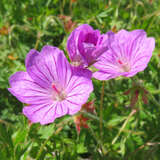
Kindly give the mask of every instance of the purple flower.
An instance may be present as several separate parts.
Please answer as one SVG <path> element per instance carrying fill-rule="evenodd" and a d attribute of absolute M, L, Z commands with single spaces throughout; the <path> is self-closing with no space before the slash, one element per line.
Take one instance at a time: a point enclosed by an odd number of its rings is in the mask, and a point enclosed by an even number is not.
<path fill-rule="evenodd" d="M 102 80 L 107 80 L 120 76 L 131 77 L 138 73 L 138 72 L 142 71 L 146 68 L 149 61 L 152 55 L 152 53 L 155 47 L 155 42 L 154 38 L 147 38 L 145 31 L 141 30 L 136 30 L 129 32 L 125 30 L 120 30 L 119 32 L 115 34 L 111 34 L 110 39 L 109 49 L 101 56 L 99 57 L 98 61 L 93 65 L 100 70 L 96 72 L 92 75 L 97 79 Z"/>
<path fill-rule="evenodd" d="M 9 82 L 11 86 L 8 90 L 19 100 L 24 103 L 28 104 L 30 105 L 23 108 L 23 114 L 27 116 L 33 123 L 39 122 L 42 124 L 47 124 L 53 122 L 57 118 L 67 114 L 73 115 L 80 110 L 82 105 L 86 102 L 89 96 L 93 89 L 91 78 L 92 75 L 90 71 L 86 69 L 74 68 L 69 64 L 67 60 L 62 51 L 55 47 L 49 46 L 44 46 L 40 53 L 33 49 L 29 52 L 25 61 L 26 65 L 27 72 L 20 71 L 11 76 Z"/>
<path fill-rule="evenodd" d="M 93 30 L 93 28 L 87 24 L 83 24 L 76 28 L 70 35 L 67 42 L 67 49 L 71 60 L 73 65 L 78 66 L 88 66 L 94 63 L 99 56 L 107 50 L 108 44 L 108 34 L 100 34 L 99 30 Z"/>

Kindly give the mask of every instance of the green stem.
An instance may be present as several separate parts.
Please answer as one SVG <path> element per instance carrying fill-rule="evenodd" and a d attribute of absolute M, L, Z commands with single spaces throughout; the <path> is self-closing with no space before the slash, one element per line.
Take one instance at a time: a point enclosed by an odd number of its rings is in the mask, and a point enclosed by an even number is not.
<path fill-rule="evenodd" d="M 36 43 L 34 49 L 37 50 L 40 40 L 41 36 L 41 33 L 39 31 L 37 34 L 37 38 Z"/>
<path fill-rule="evenodd" d="M 80 111 L 80 113 L 82 113 L 88 117 L 98 121 L 100 122 L 100 118 L 95 115 L 85 111 Z M 106 121 L 102 119 L 102 123 L 104 124 L 108 123 Z"/>
<path fill-rule="evenodd" d="M 103 105 L 104 93 L 104 89 L 105 81 L 102 81 L 102 86 L 101 93 L 100 106 L 100 125 L 99 123 L 100 127 L 100 135 L 101 139 L 103 139 L 102 135 L 103 137 Z"/>
<path fill-rule="evenodd" d="M 37 39 L 34 49 L 37 50 L 40 40 L 41 39 Z"/>
<path fill-rule="evenodd" d="M 89 130 L 95 140 L 97 144 L 98 145 L 99 145 L 101 152 L 100 151 L 101 156 L 104 156 L 107 152 L 103 146 L 102 142 L 101 141 L 96 135 L 93 130 L 92 127 L 89 126 Z M 99 150 L 98 151 L 99 153 Z"/>
<path fill-rule="evenodd" d="M 122 132 L 125 128 L 127 124 L 130 119 L 136 112 L 135 108 L 134 110 L 133 108 L 132 111 L 127 118 L 123 124 L 115 138 L 113 139 L 112 144 L 113 145 L 117 140 Z"/>

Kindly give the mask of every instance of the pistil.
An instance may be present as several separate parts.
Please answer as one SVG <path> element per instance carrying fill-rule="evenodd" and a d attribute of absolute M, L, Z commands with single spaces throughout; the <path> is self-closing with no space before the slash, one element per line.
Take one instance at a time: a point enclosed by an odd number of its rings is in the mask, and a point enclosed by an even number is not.
<path fill-rule="evenodd" d="M 67 96 L 64 90 L 59 88 L 59 90 L 54 83 L 53 85 L 52 83 L 52 88 L 54 92 L 53 93 L 53 100 L 60 101 L 64 100 L 66 97 Z"/>
<path fill-rule="evenodd" d="M 60 91 L 56 88 L 55 84 L 52 84 L 52 87 L 54 91 L 58 94 L 60 94 Z"/>

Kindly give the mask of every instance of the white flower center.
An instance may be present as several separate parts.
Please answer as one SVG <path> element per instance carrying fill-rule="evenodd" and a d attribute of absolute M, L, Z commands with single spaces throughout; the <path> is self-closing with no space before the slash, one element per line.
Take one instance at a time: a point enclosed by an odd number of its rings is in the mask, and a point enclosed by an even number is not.
<path fill-rule="evenodd" d="M 55 101 L 64 101 L 62 100 L 66 99 L 67 95 L 64 89 L 59 86 L 58 83 L 56 86 L 55 83 L 52 83 L 52 99 Z"/>
<path fill-rule="evenodd" d="M 72 65 L 76 67 L 81 65 L 81 62 L 79 61 L 72 61 L 71 64 Z"/>
<path fill-rule="evenodd" d="M 130 65 L 126 59 L 118 59 L 117 62 L 120 69 L 120 72 L 129 72 L 131 68 Z"/>
<path fill-rule="evenodd" d="M 65 100 L 67 96 L 65 92 L 63 91 L 61 91 L 61 93 L 56 95 L 55 97 L 57 101 L 61 101 Z"/>

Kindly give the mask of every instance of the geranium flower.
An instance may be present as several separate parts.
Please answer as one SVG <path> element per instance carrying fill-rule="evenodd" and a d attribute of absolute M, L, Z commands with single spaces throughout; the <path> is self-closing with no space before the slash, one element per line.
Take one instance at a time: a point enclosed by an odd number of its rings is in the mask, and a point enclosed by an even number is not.
<path fill-rule="evenodd" d="M 55 47 L 49 46 L 44 46 L 40 53 L 33 49 L 28 53 L 25 63 L 26 63 L 26 68 L 27 72 L 20 71 L 11 76 L 9 82 L 11 86 L 8 90 L 19 100 L 24 103 L 29 104 L 23 108 L 23 114 L 28 117 L 29 120 L 34 123 L 39 122 L 43 125 L 43 124 L 47 124 L 53 122 L 57 118 L 67 114 L 73 115 L 80 110 L 82 105 L 86 102 L 89 96 L 93 89 L 91 78 L 91 72 L 86 69 L 75 68 L 70 65 L 67 60 L 62 51 Z"/>
<path fill-rule="evenodd" d="M 93 65 L 100 70 L 96 72 L 92 75 L 97 79 L 102 80 L 107 80 L 120 76 L 131 77 L 138 73 L 138 72 L 142 71 L 146 68 L 149 61 L 152 55 L 152 53 L 155 47 L 155 42 L 154 38 L 147 38 L 145 31 L 141 30 L 136 30 L 129 32 L 125 30 L 120 30 L 119 32 L 115 34 L 110 37 L 111 41 L 110 42 L 109 48 L 104 54 L 99 57 L 98 61 Z"/>
<path fill-rule="evenodd" d="M 69 55 L 73 65 L 78 66 L 88 66 L 96 62 L 97 58 L 107 50 L 108 46 L 108 33 L 104 34 L 101 35 L 99 30 L 93 30 L 93 28 L 87 24 L 83 24 L 76 28 L 70 35 L 67 42 L 67 48 Z"/>

